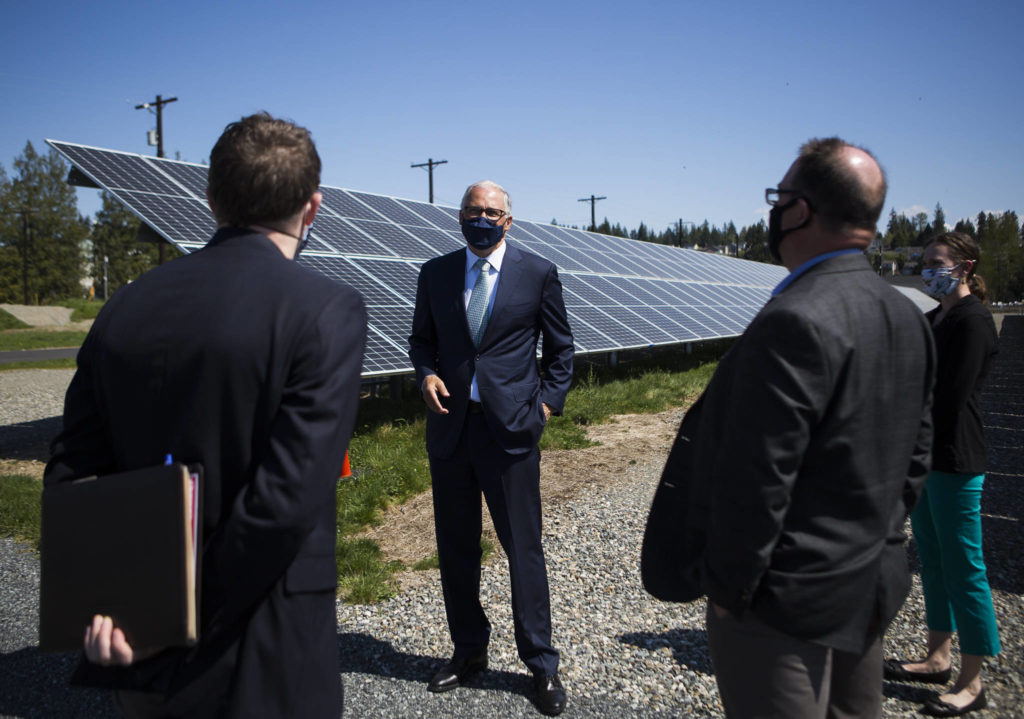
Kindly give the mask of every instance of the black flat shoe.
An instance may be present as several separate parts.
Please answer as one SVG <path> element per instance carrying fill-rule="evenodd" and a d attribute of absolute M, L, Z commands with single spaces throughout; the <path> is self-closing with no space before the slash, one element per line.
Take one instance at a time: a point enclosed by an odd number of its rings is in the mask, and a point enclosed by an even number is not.
<path fill-rule="evenodd" d="M 883 675 L 886 680 L 943 684 L 948 683 L 952 675 L 952 666 L 940 672 L 916 672 L 905 669 L 901 660 L 889 659 L 884 662 Z"/>
<path fill-rule="evenodd" d="M 537 703 L 542 713 L 551 716 L 555 716 L 561 713 L 565 708 L 567 700 L 565 691 L 561 684 L 557 674 L 544 676 L 535 676 L 534 681 Z"/>
<path fill-rule="evenodd" d="M 961 716 L 986 707 L 987 703 L 984 689 L 982 689 L 974 700 L 969 704 L 961 708 L 959 708 L 950 703 L 939 700 L 937 696 L 929 699 L 924 703 L 921 709 L 922 713 L 930 716 L 941 717 L 952 717 Z"/>
<path fill-rule="evenodd" d="M 431 679 L 428 685 L 428 690 L 437 693 L 449 691 L 458 687 L 471 675 L 486 670 L 488 661 L 486 650 L 481 653 L 465 656 L 455 656 L 440 668 Z"/>

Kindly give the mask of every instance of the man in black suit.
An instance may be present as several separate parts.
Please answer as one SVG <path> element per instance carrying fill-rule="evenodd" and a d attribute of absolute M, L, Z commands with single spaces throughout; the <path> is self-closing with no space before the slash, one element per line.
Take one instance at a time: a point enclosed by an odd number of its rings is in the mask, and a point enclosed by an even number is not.
<path fill-rule="evenodd" d="M 934 349 L 921 311 L 876 276 L 862 252 L 873 238 L 886 193 L 884 172 L 869 152 L 835 138 L 808 141 L 778 187 L 768 190 L 770 250 L 792 272 L 774 289 L 773 296 L 720 363 L 689 425 L 693 484 L 707 488 L 701 577 L 708 598 L 707 623 L 710 648 L 722 701 L 729 717 L 881 717 L 882 676 L 881 635 L 906 595 L 910 581 L 901 528 L 926 476 L 931 444 L 930 406 L 935 367 Z"/>
<path fill-rule="evenodd" d="M 204 465 L 201 618 L 199 644 L 189 649 L 132 648 L 109 618 L 97 617 L 87 631 L 85 653 L 74 682 L 117 689 L 117 704 L 128 717 L 338 717 L 342 709 L 335 613 L 336 483 L 356 416 L 366 324 L 363 299 L 353 290 L 293 263 L 320 205 L 320 160 L 307 130 L 260 113 L 229 125 L 212 150 L 207 196 L 219 229 L 204 249 L 156 268 L 118 292 L 101 311 L 78 356 L 78 369 L 66 396 L 63 431 L 55 438 L 45 484 L 161 464 L 166 456 Z"/>
<path fill-rule="evenodd" d="M 428 409 L 426 444 L 430 461 L 438 554 L 448 622 L 454 649 L 453 657 L 433 677 L 428 688 L 436 693 L 453 689 L 472 673 L 486 669 L 490 627 L 479 599 L 481 518 L 481 491 L 486 500 L 500 541 L 509 559 L 514 627 L 519 656 L 533 673 L 539 707 L 547 714 L 559 714 L 567 700 L 557 675 L 559 655 L 552 645 L 548 584 L 542 545 L 538 440 L 550 415 L 561 413 L 571 380 L 574 349 L 555 265 L 505 242 L 505 235 L 512 222 L 508 194 L 496 183 L 484 181 L 468 187 L 461 204 L 460 220 L 467 247 L 424 263 L 420 273 L 409 353 Z M 536 355 L 539 334 L 544 334 L 539 370 Z"/>

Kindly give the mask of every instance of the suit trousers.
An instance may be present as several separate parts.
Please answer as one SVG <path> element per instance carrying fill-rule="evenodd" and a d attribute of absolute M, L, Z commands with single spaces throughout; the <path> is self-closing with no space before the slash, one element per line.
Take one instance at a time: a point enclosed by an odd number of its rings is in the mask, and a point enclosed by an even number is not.
<path fill-rule="evenodd" d="M 982 532 L 980 506 L 984 476 L 933 471 L 929 473 L 923 492 L 911 515 L 913 533 L 921 563 L 921 574 L 926 610 L 926 622 L 929 629 L 942 632 L 958 632 L 960 652 L 979 656 L 993 656 L 1001 652 L 997 624 L 982 551 Z"/>
<path fill-rule="evenodd" d="M 485 499 L 500 542 L 508 558 L 515 637 L 520 658 L 535 675 L 548 675 L 557 673 L 559 654 L 552 646 L 549 592 L 541 535 L 541 505 L 539 485 L 539 451 L 535 445 L 528 453 L 514 455 L 506 452 L 493 440 L 483 414 L 468 414 L 453 456 L 443 459 L 430 456 L 436 537 L 442 585 L 449 628 L 456 655 L 463 656 L 486 650 L 491 628 L 479 599 L 481 568 L 481 492 Z"/>
<path fill-rule="evenodd" d="M 876 635 L 862 653 L 843 652 L 786 635 L 748 613 L 738 619 L 730 614 L 722 618 L 716 617 L 709 600 L 706 619 L 710 650 L 721 699 L 727 716 L 736 719 L 881 719 L 883 670 L 881 635 Z"/>

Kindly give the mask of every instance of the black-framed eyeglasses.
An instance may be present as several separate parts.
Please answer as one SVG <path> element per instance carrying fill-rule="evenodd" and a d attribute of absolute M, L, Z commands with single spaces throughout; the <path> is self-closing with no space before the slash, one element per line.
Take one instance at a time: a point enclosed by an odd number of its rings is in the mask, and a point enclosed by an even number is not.
<path fill-rule="evenodd" d="M 464 216 L 470 219 L 474 219 L 483 215 L 494 222 L 502 219 L 506 215 L 506 211 L 496 208 L 485 207 L 477 206 L 468 206 L 461 209 Z"/>
<path fill-rule="evenodd" d="M 781 197 L 783 195 L 793 195 L 794 199 L 803 199 L 809 208 L 814 212 L 814 207 L 809 198 L 796 190 L 783 188 L 765 188 L 765 201 L 770 207 L 775 207 L 783 203 Z"/>
<path fill-rule="evenodd" d="M 781 203 L 781 195 L 798 195 L 799 193 L 795 190 L 780 188 L 765 188 L 765 201 L 769 206 L 774 207 Z"/>

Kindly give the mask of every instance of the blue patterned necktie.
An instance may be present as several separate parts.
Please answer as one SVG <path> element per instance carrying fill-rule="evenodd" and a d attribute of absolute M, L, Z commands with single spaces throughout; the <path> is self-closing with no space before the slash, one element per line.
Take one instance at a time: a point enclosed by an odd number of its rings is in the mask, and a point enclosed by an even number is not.
<path fill-rule="evenodd" d="M 478 346 L 486 328 L 488 316 L 487 312 L 492 281 L 489 271 L 490 266 L 486 259 L 480 258 L 474 263 L 474 268 L 478 269 L 479 273 L 472 290 L 469 303 L 466 310 L 469 329 L 475 346 Z"/>

